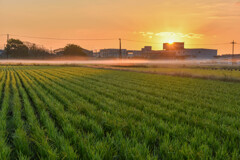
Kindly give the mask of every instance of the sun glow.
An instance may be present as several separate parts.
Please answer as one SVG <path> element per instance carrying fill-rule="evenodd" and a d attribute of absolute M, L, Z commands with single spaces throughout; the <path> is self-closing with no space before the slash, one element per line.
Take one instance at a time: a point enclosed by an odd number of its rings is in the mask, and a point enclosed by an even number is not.
<path fill-rule="evenodd" d="M 169 40 L 168 42 L 169 44 L 173 44 L 174 42 L 174 40 Z"/>

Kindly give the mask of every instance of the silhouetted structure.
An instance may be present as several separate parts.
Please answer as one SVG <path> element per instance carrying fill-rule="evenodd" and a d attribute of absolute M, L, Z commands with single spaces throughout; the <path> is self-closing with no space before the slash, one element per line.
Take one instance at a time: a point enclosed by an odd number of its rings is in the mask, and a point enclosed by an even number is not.
<path fill-rule="evenodd" d="M 211 49 L 198 48 L 194 49 L 186 49 L 184 46 L 184 42 L 176 42 L 171 44 L 169 43 L 164 43 L 163 46 L 163 50 L 152 50 L 152 46 L 146 46 L 140 50 L 130 50 L 122 49 L 122 58 L 137 58 L 156 59 L 211 59 L 216 57 L 217 55 L 217 50 Z M 120 56 L 119 49 L 101 49 L 99 53 L 95 54 L 94 53 L 95 57 L 106 58 L 119 58 Z"/>

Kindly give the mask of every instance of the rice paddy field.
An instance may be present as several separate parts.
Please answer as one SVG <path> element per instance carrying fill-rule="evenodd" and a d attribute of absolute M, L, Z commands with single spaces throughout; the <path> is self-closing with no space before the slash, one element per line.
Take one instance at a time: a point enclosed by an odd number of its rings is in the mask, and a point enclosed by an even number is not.
<path fill-rule="evenodd" d="M 114 159 L 119 160 L 130 159 L 157 159 L 224 159 L 240 159 L 240 82 L 227 82 L 212 80 L 197 79 L 131 72 L 78 67 L 50 66 L 0 66 L 0 159 L 52 159 Z"/>
<path fill-rule="evenodd" d="M 173 66 L 175 65 L 155 65 L 157 66 L 151 65 L 128 65 L 130 66 L 124 65 L 98 65 L 94 66 L 97 68 L 101 68 L 119 70 L 131 71 L 138 72 L 156 74 L 169 75 L 187 77 L 191 77 L 209 79 L 221 80 L 230 81 L 239 81 L 240 83 L 240 67 L 238 66 L 221 66 L 215 65 L 217 66 L 213 66 L 195 65 L 197 66 L 191 65 L 187 66 L 183 65 Z"/>

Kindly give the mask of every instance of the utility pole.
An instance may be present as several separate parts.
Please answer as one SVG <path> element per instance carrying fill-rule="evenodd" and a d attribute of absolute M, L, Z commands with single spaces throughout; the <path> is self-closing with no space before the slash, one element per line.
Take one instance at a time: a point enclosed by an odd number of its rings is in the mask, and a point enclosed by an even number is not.
<path fill-rule="evenodd" d="M 231 42 L 232 46 L 232 63 L 233 65 L 234 54 L 235 48 L 235 44 L 237 44 L 233 39 L 233 42 Z"/>
<path fill-rule="evenodd" d="M 122 58 L 122 53 L 121 42 L 121 38 L 119 38 L 119 58 L 123 59 Z"/>
<path fill-rule="evenodd" d="M 7 43 L 8 45 L 9 38 L 9 34 L 7 34 Z M 7 58 L 8 60 L 8 53 L 9 55 L 8 51 L 9 53 L 8 49 L 6 52 Z M 6 46 L 7 46 L 7 45 L 6 44 Z"/>

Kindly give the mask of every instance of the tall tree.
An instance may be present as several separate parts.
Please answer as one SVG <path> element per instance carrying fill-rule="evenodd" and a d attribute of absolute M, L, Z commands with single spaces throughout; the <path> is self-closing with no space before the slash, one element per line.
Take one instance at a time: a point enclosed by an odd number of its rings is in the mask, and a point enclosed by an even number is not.
<path fill-rule="evenodd" d="M 36 59 L 41 58 L 41 59 L 43 58 L 47 58 L 51 55 L 50 54 L 45 48 L 37 46 L 37 45 L 32 43 L 28 43 L 29 53 L 29 57 L 34 58 L 38 58 Z"/>
<path fill-rule="evenodd" d="M 21 41 L 17 39 L 9 39 L 5 48 L 5 49 L 7 56 L 7 57 L 18 58 L 24 58 L 28 56 L 28 47 Z"/>
<path fill-rule="evenodd" d="M 67 44 L 69 45 L 65 46 L 63 53 L 64 56 L 87 56 L 87 55 L 81 47 L 77 45 L 73 44 Z"/>

